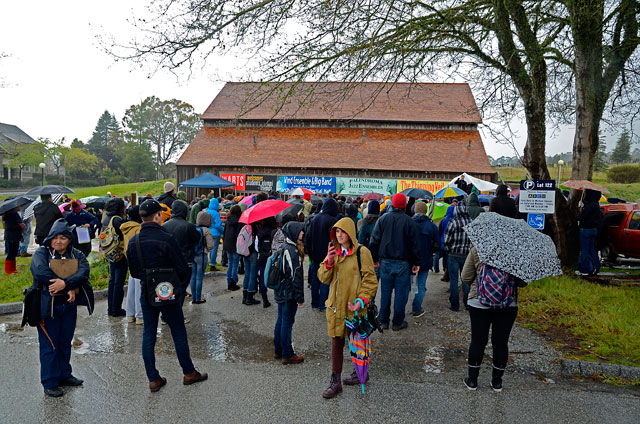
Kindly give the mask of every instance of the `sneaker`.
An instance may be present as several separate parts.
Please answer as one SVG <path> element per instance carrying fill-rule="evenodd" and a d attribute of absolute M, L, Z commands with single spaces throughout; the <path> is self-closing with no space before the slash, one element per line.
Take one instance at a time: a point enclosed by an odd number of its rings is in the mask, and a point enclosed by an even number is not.
<path fill-rule="evenodd" d="M 398 326 L 394 325 L 392 328 L 393 331 L 399 331 L 408 327 L 408 323 L 405 321 L 404 321 Z"/>
<path fill-rule="evenodd" d="M 190 323 L 190 319 L 186 318 L 185 317 L 184 322 L 185 325 Z"/>
<path fill-rule="evenodd" d="M 129 323 L 133 323 L 135 322 L 135 318 L 134 316 L 131 316 L 127 317 L 127 322 Z"/>
<path fill-rule="evenodd" d="M 418 318 L 422 316 L 426 313 L 424 310 L 420 310 L 422 311 L 414 312 L 411 314 L 416 318 Z"/>
<path fill-rule="evenodd" d="M 165 320 L 161 320 L 161 325 L 167 325 L 167 322 Z"/>
<path fill-rule="evenodd" d="M 141 318 L 136 318 L 135 320 L 135 324 L 138 325 L 142 325 L 144 324 L 144 320 Z"/>

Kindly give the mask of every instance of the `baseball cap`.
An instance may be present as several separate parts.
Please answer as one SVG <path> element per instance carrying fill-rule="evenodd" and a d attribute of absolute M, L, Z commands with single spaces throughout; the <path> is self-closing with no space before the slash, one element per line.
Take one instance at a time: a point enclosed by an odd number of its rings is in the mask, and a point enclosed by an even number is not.
<path fill-rule="evenodd" d="M 147 199 L 141 204 L 139 209 L 139 213 L 141 217 L 145 217 L 150 216 L 160 211 L 164 211 L 169 210 L 163 206 L 157 201 L 153 199 Z"/>

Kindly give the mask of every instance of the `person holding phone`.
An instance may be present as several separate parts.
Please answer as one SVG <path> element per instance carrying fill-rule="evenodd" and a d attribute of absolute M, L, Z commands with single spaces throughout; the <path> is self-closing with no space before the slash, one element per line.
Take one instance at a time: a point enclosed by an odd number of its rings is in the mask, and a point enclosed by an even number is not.
<path fill-rule="evenodd" d="M 341 381 L 344 345 L 347 334 L 345 318 L 352 319 L 357 311 L 361 314 L 366 314 L 367 307 L 375 296 L 378 284 L 371 254 L 368 248 L 360 245 L 357 240 L 354 221 L 349 218 L 342 218 L 331 229 L 327 256 L 320 265 L 317 275 L 320 282 L 329 286 L 329 293 L 326 303 L 326 315 L 328 326 L 328 334 L 332 341 L 332 371 L 330 385 L 322 394 L 324 398 L 332 398 L 342 391 L 342 382 L 346 385 L 356 385 L 360 383 L 355 371 L 347 378 Z"/>

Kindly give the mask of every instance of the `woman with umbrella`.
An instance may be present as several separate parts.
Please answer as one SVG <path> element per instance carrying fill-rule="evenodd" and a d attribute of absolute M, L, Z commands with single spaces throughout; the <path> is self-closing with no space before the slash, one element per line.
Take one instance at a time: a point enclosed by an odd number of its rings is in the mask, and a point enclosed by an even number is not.
<path fill-rule="evenodd" d="M 372 256 L 368 248 L 360 246 L 355 236 L 356 232 L 354 222 L 349 218 L 342 218 L 331 228 L 331 241 L 328 248 L 328 254 L 318 269 L 318 278 L 321 283 L 330 285 L 329 294 L 326 304 L 326 316 L 328 324 L 328 334 L 332 341 L 332 371 L 330 385 L 323 393 L 323 398 L 332 398 L 342 391 L 342 384 L 341 377 L 345 339 L 347 332 L 345 317 L 352 321 L 356 311 L 366 315 L 368 305 L 375 296 L 378 284 L 374 269 Z M 356 385 L 361 383 L 355 371 L 343 381 L 345 385 Z"/>
<path fill-rule="evenodd" d="M 3 209 L 15 205 L 14 207 L 6 211 L 3 215 L 3 220 L 6 258 L 5 261 L 5 274 L 14 274 L 19 272 L 16 269 L 16 257 L 18 253 L 20 243 L 22 239 L 22 231 L 25 227 L 25 225 L 17 212 L 21 210 L 21 205 L 25 203 L 20 203 L 20 198 L 15 198 L 17 199 L 5 202 Z"/>
<path fill-rule="evenodd" d="M 586 275 L 594 275 L 599 273 L 600 267 L 599 258 L 595 247 L 598 228 L 602 225 L 603 215 L 599 206 L 599 200 L 601 197 L 601 192 L 589 189 L 585 189 L 583 202 L 584 204 L 583 209 L 578 217 L 578 221 L 580 232 L 579 236 L 581 253 L 578 262 L 578 267 L 581 274 Z"/>

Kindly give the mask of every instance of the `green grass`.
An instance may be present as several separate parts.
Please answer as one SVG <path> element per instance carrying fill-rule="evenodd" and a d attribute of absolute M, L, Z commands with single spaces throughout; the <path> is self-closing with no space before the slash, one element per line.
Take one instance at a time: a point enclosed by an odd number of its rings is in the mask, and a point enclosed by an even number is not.
<path fill-rule="evenodd" d="M 23 300 L 23 290 L 32 285 L 33 281 L 29 269 L 31 258 L 25 258 L 19 257 L 17 260 L 17 268 L 20 274 L 5 275 L 2 269 L 2 278 L 0 278 L 0 303 L 4 303 L 19 302 Z M 108 262 L 101 258 L 91 264 L 90 281 L 94 290 L 98 290 L 107 288 L 109 275 L 109 269 Z M 2 256 L 0 260 L 3 264 L 6 256 Z"/>
<path fill-rule="evenodd" d="M 548 338 L 563 351 L 566 357 L 571 358 L 636 366 L 640 366 L 640 288 L 634 287 L 602 286 L 577 278 L 566 276 L 538 280 L 519 291 L 519 312 L 518 321 L 524 326 L 539 332 Z"/>

